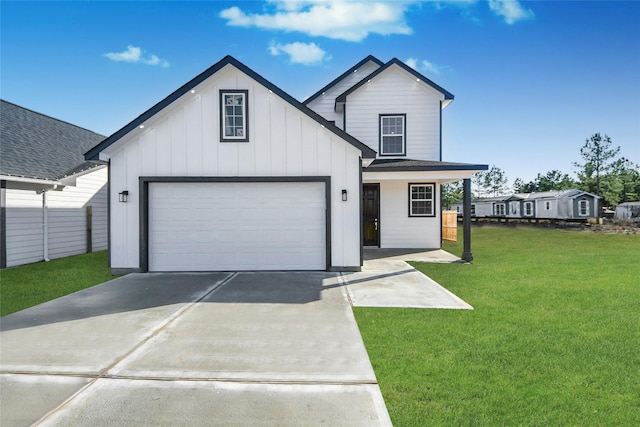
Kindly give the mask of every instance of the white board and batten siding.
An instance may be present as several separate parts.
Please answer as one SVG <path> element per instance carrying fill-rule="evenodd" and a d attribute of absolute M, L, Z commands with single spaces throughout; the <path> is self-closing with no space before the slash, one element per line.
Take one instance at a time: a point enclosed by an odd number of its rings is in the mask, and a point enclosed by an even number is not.
<path fill-rule="evenodd" d="M 360 151 L 231 65 L 227 65 L 197 86 L 194 93 L 187 93 L 159 112 L 145 123 L 144 129 L 135 129 L 104 151 L 111 157 L 111 239 L 112 244 L 111 265 L 114 269 L 139 269 L 139 177 L 304 177 L 331 176 L 331 266 L 360 266 L 359 215 L 359 185 Z M 248 89 L 249 127 L 249 142 L 220 142 L 220 130 L 219 91 L 229 89 Z M 118 192 L 129 190 L 129 202 L 118 203 Z M 294 198 L 283 206 L 283 215 L 289 209 L 295 209 L 296 203 Z M 341 189 L 347 189 L 349 196 L 347 203 L 341 200 Z"/>
<path fill-rule="evenodd" d="M 346 110 L 346 131 L 376 151 L 379 151 L 379 114 L 406 114 L 406 159 L 440 161 L 440 102 L 443 98 L 442 94 L 418 81 L 403 70 L 396 66 L 392 66 L 352 93 L 347 97 Z"/>
<path fill-rule="evenodd" d="M 66 186 L 60 191 L 48 191 L 46 195 L 48 230 L 48 258 L 53 259 L 80 254 L 87 252 L 87 228 L 86 207 L 90 205 L 92 209 L 92 252 L 107 249 L 107 167 L 77 177 L 75 186 Z M 7 267 L 17 266 L 44 260 L 44 227 L 43 194 L 27 190 L 6 189 L 6 244 Z"/>
<path fill-rule="evenodd" d="M 334 121 L 339 128 L 344 129 L 343 116 L 342 111 L 335 112 L 335 99 L 369 75 L 378 69 L 381 66 L 372 61 L 369 61 L 328 89 L 325 93 L 307 104 L 307 106 L 326 119 L 330 121 Z"/>

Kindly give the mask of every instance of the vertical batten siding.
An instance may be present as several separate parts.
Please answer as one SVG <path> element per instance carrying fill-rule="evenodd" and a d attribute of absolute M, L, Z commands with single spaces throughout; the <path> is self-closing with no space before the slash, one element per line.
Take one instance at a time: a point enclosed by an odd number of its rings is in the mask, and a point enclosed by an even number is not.
<path fill-rule="evenodd" d="M 379 151 L 379 114 L 406 114 L 406 157 L 411 159 L 440 161 L 440 102 L 442 95 L 436 91 L 415 80 L 403 70 L 392 67 L 348 96 L 346 105 L 347 113 L 347 122 L 346 127 L 349 133 L 376 151 Z"/>
<path fill-rule="evenodd" d="M 308 107 L 329 121 L 335 121 L 336 125 L 344 130 L 342 112 L 335 112 L 335 99 L 340 95 L 345 92 L 366 77 L 379 68 L 379 65 L 374 62 L 370 61 L 360 67 L 357 72 L 353 72 L 342 80 L 327 90 L 325 94 L 308 103 Z"/>
<path fill-rule="evenodd" d="M 195 94 L 187 93 L 146 122 L 144 129 L 135 129 L 119 143 L 112 153 L 111 185 L 113 190 L 111 218 L 112 248 L 111 268 L 139 268 L 139 209 L 138 181 L 140 176 L 222 176 L 226 177 L 247 176 L 267 177 L 296 176 L 331 176 L 332 212 L 332 261 L 335 266 L 359 266 L 359 204 L 357 199 L 360 151 L 264 87 L 229 66 L 198 85 Z M 219 93 L 221 89 L 249 89 L 249 142 L 220 142 L 220 127 Z M 126 189 L 130 192 L 129 203 L 118 203 L 117 193 Z M 341 191 L 344 187 L 351 193 L 349 202 L 341 202 Z M 354 229 L 345 230 L 342 224 L 350 224 Z"/>
<path fill-rule="evenodd" d="M 380 181 L 380 246 L 384 248 L 440 248 L 440 213 L 437 207 L 440 203 L 436 200 L 436 217 L 408 217 L 408 187 L 409 181 L 400 180 Z M 435 185 L 435 194 L 439 194 L 439 185 Z"/>

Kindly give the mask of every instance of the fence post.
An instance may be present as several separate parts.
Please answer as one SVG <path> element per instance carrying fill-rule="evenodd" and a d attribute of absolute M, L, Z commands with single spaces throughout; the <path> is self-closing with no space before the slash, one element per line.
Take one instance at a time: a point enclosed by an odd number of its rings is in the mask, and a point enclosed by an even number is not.
<path fill-rule="evenodd" d="M 462 260 L 466 262 L 473 262 L 473 256 L 471 252 L 471 179 L 468 178 L 463 180 L 463 245 L 464 247 L 462 256 Z"/>
<path fill-rule="evenodd" d="M 86 238 L 87 244 L 86 253 L 91 253 L 92 251 L 92 206 L 87 204 L 86 209 L 86 224 L 87 240 Z"/>

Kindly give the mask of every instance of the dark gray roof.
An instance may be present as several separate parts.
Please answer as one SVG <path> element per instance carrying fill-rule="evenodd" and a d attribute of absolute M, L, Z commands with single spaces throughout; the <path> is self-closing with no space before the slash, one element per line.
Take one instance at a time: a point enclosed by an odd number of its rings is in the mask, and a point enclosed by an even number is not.
<path fill-rule="evenodd" d="M 99 162 L 85 162 L 84 153 L 104 139 L 104 136 L 60 120 L 41 114 L 0 99 L 0 174 L 5 175 L 51 180 L 58 180 L 64 177 L 95 167 L 105 163 Z"/>
<path fill-rule="evenodd" d="M 405 159 L 375 159 L 368 167 L 363 170 L 366 172 L 385 172 L 408 171 L 440 171 L 463 170 L 488 170 L 488 165 L 433 161 Z"/>
<path fill-rule="evenodd" d="M 95 160 L 99 158 L 100 152 L 109 147 L 150 118 L 159 112 L 196 86 L 229 64 L 233 66 L 277 95 L 294 107 L 311 118 L 361 151 L 363 158 L 372 158 L 376 155 L 375 151 L 354 137 L 337 127 L 315 112 L 233 57 L 228 55 L 217 63 L 213 65 L 176 90 L 158 103 L 90 150 L 85 155 L 86 160 Z"/>

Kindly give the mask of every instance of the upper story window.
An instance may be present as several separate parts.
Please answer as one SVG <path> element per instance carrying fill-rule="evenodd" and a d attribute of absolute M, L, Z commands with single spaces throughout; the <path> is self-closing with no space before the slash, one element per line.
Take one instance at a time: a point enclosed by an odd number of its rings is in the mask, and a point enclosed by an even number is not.
<path fill-rule="evenodd" d="M 221 141 L 226 142 L 249 142 L 249 132 L 248 117 L 249 113 L 247 105 L 248 95 L 248 90 L 220 90 L 220 107 L 221 111 L 220 136 Z"/>
<path fill-rule="evenodd" d="M 393 155 L 398 156 L 402 156 L 406 155 L 406 114 L 397 114 L 395 115 L 380 115 L 380 147 L 379 152 L 381 156 L 389 156 Z"/>
<path fill-rule="evenodd" d="M 435 184 L 409 184 L 409 217 L 418 216 L 435 216 Z"/>
<path fill-rule="evenodd" d="M 588 216 L 589 208 L 589 201 L 585 198 L 583 198 L 579 200 L 579 216 Z"/>

